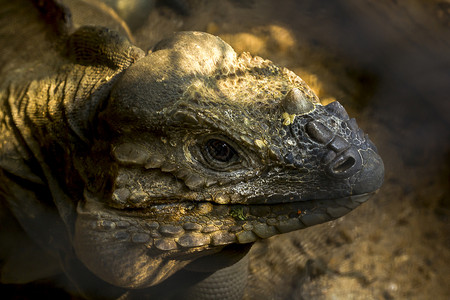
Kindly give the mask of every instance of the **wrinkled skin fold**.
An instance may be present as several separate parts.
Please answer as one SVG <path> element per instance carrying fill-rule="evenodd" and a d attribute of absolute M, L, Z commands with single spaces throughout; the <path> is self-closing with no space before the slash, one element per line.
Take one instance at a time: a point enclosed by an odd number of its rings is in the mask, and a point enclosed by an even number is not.
<path fill-rule="evenodd" d="M 208 274 L 234 265 L 246 254 L 252 242 L 279 234 L 301 229 L 341 217 L 369 199 L 381 186 L 384 174 L 383 163 L 374 145 L 337 101 L 323 106 L 310 88 L 294 73 L 267 60 L 244 53 L 237 55 L 232 48 L 218 37 L 198 32 L 180 32 L 160 42 L 147 53 L 133 45 L 123 35 L 101 27 L 82 27 L 61 38 L 57 32 L 59 47 L 47 46 L 48 54 L 41 59 L 48 63 L 38 64 L 31 58 L 20 66 L 15 63 L 6 64 L 0 75 L 13 74 L 0 85 L 1 125 L 0 135 L 5 142 L 0 148 L 2 205 L 37 244 L 65 262 L 64 269 L 74 281 L 86 274 L 121 289 L 142 289 L 163 285 L 180 274 L 192 271 Z M 215 263 L 199 263 L 210 258 Z"/>

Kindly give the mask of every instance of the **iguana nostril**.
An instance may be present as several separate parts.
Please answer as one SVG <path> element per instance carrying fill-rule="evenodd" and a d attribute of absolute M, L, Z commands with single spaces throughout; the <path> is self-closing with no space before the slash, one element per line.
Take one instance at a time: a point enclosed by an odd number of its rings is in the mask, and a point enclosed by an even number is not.
<path fill-rule="evenodd" d="M 305 127 L 307 134 L 315 141 L 322 144 L 327 144 L 333 139 L 334 135 L 332 131 L 324 125 L 321 123 L 317 121 L 312 121 L 308 123 L 307 123 Z"/>
<path fill-rule="evenodd" d="M 339 154 L 327 165 L 327 170 L 328 174 L 334 177 L 343 178 L 347 178 L 353 175 L 357 172 L 362 168 L 362 159 L 357 149 L 352 147 Z"/>
<path fill-rule="evenodd" d="M 343 161 L 341 161 L 337 163 L 334 167 L 334 171 L 337 172 L 341 173 L 352 167 L 356 162 L 354 158 L 352 157 L 348 157 Z"/>

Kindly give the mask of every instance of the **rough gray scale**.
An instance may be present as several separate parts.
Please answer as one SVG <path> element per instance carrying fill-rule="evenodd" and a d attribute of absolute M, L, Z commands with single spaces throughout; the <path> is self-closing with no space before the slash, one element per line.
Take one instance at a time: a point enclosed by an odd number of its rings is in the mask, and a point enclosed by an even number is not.
<path fill-rule="evenodd" d="M 349 209 L 352 210 L 359 206 L 361 203 L 351 200 L 353 201 L 349 201 L 345 206 Z"/>
<path fill-rule="evenodd" d="M 370 195 L 366 195 L 364 194 L 362 195 L 355 195 L 351 196 L 352 201 L 358 202 L 359 203 L 363 203 L 367 201 L 370 197 Z"/>
<path fill-rule="evenodd" d="M 210 243 L 210 238 L 208 235 L 202 234 L 193 233 L 189 233 L 182 236 L 178 239 L 178 244 L 179 244 L 183 247 L 189 247 L 187 248 L 202 246 L 206 245 Z"/>
<path fill-rule="evenodd" d="M 251 224 L 245 223 L 247 224 L 245 224 L 241 227 L 245 230 L 250 231 L 253 229 L 253 225 Z"/>
<path fill-rule="evenodd" d="M 219 230 L 218 227 L 217 227 L 213 225 L 208 225 L 206 226 L 202 229 L 203 234 L 204 233 L 209 233 Z"/>
<path fill-rule="evenodd" d="M 198 231 L 202 230 L 202 226 L 200 224 L 194 223 L 185 223 L 183 226 L 184 229 L 188 231 Z"/>
<path fill-rule="evenodd" d="M 253 242 L 257 240 L 257 236 L 251 231 L 243 231 L 241 232 L 236 234 L 236 236 L 238 240 L 239 243 L 243 244 Z"/>
<path fill-rule="evenodd" d="M 330 220 L 330 218 L 328 215 L 324 214 L 321 214 L 313 213 L 311 214 L 307 214 L 300 217 L 301 220 L 303 224 L 304 224 L 307 226 L 312 226 L 318 224 L 323 223 Z"/>
<path fill-rule="evenodd" d="M 279 231 L 283 233 L 288 232 L 295 230 L 296 230 L 306 227 L 296 218 L 292 218 L 294 219 L 281 220 L 276 224 L 275 225 L 275 226 Z"/>
<path fill-rule="evenodd" d="M 165 160 L 164 161 L 164 157 L 157 155 L 152 155 L 147 161 L 144 167 L 147 169 L 156 168 L 160 168 L 163 164 Z"/>
<path fill-rule="evenodd" d="M 132 193 L 128 199 L 129 202 L 133 204 L 138 204 L 144 202 L 148 196 L 148 194 L 142 191 L 140 191 Z"/>
<path fill-rule="evenodd" d="M 175 174 L 178 178 L 185 178 L 190 174 L 190 170 L 186 169 L 178 169 Z"/>
<path fill-rule="evenodd" d="M 115 239 L 119 240 L 120 241 L 124 241 L 129 239 L 130 235 L 128 232 L 124 231 L 116 231 L 114 234 Z"/>
<path fill-rule="evenodd" d="M 159 232 L 164 235 L 169 236 L 178 236 L 184 233 L 184 231 L 182 227 L 181 226 L 173 225 L 161 225 L 159 229 Z"/>
<path fill-rule="evenodd" d="M 117 228 L 124 229 L 124 228 L 128 228 L 130 225 L 131 224 L 127 221 L 124 221 L 123 220 L 116 222 L 116 224 Z"/>
<path fill-rule="evenodd" d="M 192 174 L 190 175 L 184 179 L 185 183 L 189 188 L 193 190 L 197 189 L 206 185 L 205 179 L 203 177 L 195 175 L 196 174 Z"/>
<path fill-rule="evenodd" d="M 234 225 L 236 226 L 231 226 L 229 229 L 230 232 L 238 232 L 242 230 L 242 226 Z"/>
<path fill-rule="evenodd" d="M 148 159 L 150 155 L 149 152 L 144 149 L 138 145 L 126 143 L 119 145 L 112 150 L 117 160 L 122 163 L 137 164 L 144 164 Z"/>
<path fill-rule="evenodd" d="M 150 234 L 152 238 L 160 238 L 162 237 L 161 233 L 157 232 L 159 231 L 153 230 L 152 230 Z"/>
<path fill-rule="evenodd" d="M 127 174 L 123 173 L 121 174 L 119 174 L 116 178 L 116 185 L 120 187 L 121 186 L 125 185 L 125 184 L 129 183 L 129 176 Z"/>
<path fill-rule="evenodd" d="M 224 231 L 220 231 L 212 234 L 211 238 L 211 242 L 213 246 L 225 245 L 236 242 L 236 235 L 232 233 L 229 233 Z"/>
<path fill-rule="evenodd" d="M 158 229 L 160 225 L 159 224 L 158 222 L 151 221 L 149 222 L 145 222 L 145 226 L 149 229 L 154 230 L 154 229 Z"/>
<path fill-rule="evenodd" d="M 290 218 L 286 215 L 280 215 L 275 218 L 279 221 L 283 221 L 288 219 Z"/>
<path fill-rule="evenodd" d="M 272 226 L 278 224 L 279 221 L 277 219 L 273 218 L 268 218 L 266 222 L 268 226 L 269 225 Z"/>
<path fill-rule="evenodd" d="M 214 225 L 216 226 L 220 226 L 219 227 L 225 224 L 224 223 L 223 221 L 216 220 L 218 221 L 214 221 Z"/>
<path fill-rule="evenodd" d="M 261 238 L 268 238 L 277 234 L 278 234 L 278 231 L 274 228 L 276 227 L 265 225 L 267 224 L 256 224 L 258 225 L 254 225 L 253 232 L 258 236 Z"/>
<path fill-rule="evenodd" d="M 94 223 L 95 228 L 101 230 L 111 230 L 115 228 L 116 227 L 116 223 L 108 220 L 99 220 Z"/>
<path fill-rule="evenodd" d="M 177 245 L 176 243 L 173 239 L 167 238 L 163 238 L 161 239 L 155 239 L 154 242 L 155 247 L 159 249 L 164 251 L 177 249 Z"/>
<path fill-rule="evenodd" d="M 129 189 L 125 188 L 119 188 L 121 189 L 116 189 L 113 194 L 113 199 L 118 202 L 121 203 L 126 203 L 131 193 Z"/>
<path fill-rule="evenodd" d="M 132 242 L 137 243 L 146 243 L 150 241 L 150 235 L 146 233 L 133 233 L 132 236 Z"/>
<path fill-rule="evenodd" d="M 176 171 L 178 168 L 179 167 L 175 164 L 168 162 L 164 162 L 164 163 L 161 167 L 161 171 L 166 172 L 170 172 L 168 173 Z"/>

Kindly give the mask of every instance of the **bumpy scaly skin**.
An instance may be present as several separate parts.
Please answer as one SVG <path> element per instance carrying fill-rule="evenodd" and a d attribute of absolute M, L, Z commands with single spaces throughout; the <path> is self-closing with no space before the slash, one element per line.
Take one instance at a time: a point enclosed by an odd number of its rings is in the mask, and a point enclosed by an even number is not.
<path fill-rule="evenodd" d="M 106 108 L 100 113 L 100 121 L 113 132 L 111 151 L 114 159 L 108 169 L 114 169 L 112 195 L 102 190 L 86 190 L 84 203 L 79 206 L 75 240 L 75 247 L 80 258 L 102 278 L 121 286 L 139 287 L 157 284 L 194 258 L 219 251 L 223 246 L 233 243 L 248 243 L 277 234 L 304 228 L 342 216 L 366 200 L 374 188 L 371 183 L 362 187 L 360 180 L 367 184 L 367 172 L 376 171 L 372 175 L 378 188 L 382 176 L 381 163 L 372 145 L 338 103 L 323 108 L 314 94 L 296 75 L 265 60 L 245 53 L 238 57 L 230 47 L 218 38 L 202 33 L 189 32 L 179 34 L 157 45 L 153 52 L 126 70 L 113 89 Z M 220 141 L 233 149 L 233 156 L 229 162 L 215 161 L 208 152 L 210 141 Z M 135 257 L 142 267 L 129 268 L 130 257 Z M 126 276 L 115 274 L 125 269 L 129 270 Z M 370 161 L 362 172 L 363 158 Z M 129 253 L 114 258 L 110 259 L 114 253 Z M 180 257 L 190 258 L 180 263 Z M 336 156 L 345 157 L 337 161 Z"/>
<path fill-rule="evenodd" d="M 0 161 L 5 179 L 21 178 L 49 188 L 45 195 L 53 198 L 78 259 L 97 276 L 114 285 L 129 288 L 142 288 L 159 284 L 198 258 L 219 253 L 226 245 L 252 243 L 256 240 L 322 223 L 344 215 L 369 198 L 382 184 L 383 166 L 374 146 L 337 102 L 324 106 L 300 78 L 287 69 L 278 67 L 271 62 L 245 53 L 237 56 L 231 47 L 218 38 L 205 33 L 184 32 L 162 41 L 147 55 L 113 32 L 96 28 L 82 28 L 70 36 L 60 62 L 22 77 L 17 76 L 2 86 L 2 105 L 8 113 L 2 116 L 2 137 L 12 139 L 12 146 L 2 146 L 3 157 L 19 152 L 22 158 L 12 165 L 5 159 Z M 19 220 L 30 216 L 19 213 L 14 203 L 29 204 L 3 186 L 12 211 Z M 40 166 L 39 171 L 30 171 L 32 163 Z M 44 200 L 35 195 L 34 205 Z M 47 76 L 32 78 L 45 71 Z M 32 231 L 32 222 L 24 230 Z"/>

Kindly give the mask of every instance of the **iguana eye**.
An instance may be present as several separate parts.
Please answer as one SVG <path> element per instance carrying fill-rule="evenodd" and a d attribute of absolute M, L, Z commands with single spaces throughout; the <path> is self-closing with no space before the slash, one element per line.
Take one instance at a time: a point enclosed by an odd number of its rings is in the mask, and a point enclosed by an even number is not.
<path fill-rule="evenodd" d="M 205 149 L 208 157 L 213 159 L 221 163 L 228 163 L 234 161 L 237 157 L 237 153 L 235 149 L 226 142 L 218 139 L 208 139 L 205 145 Z"/>

